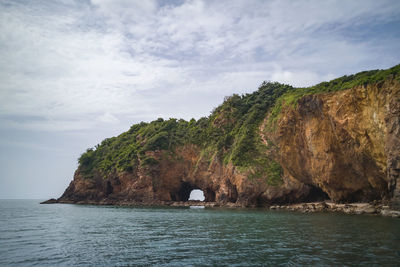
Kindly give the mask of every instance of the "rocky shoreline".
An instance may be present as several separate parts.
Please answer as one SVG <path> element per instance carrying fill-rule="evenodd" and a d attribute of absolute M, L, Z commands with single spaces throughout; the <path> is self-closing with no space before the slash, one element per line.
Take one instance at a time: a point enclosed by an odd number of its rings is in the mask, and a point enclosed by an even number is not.
<path fill-rule="evenodd" d="M 320 202 L 313 202 L 292 204 L 280 205 L 273 205 L 264 207 L 268 210 L 283 210 L 300 212 L 304 213 L 323 212 L 336 212 L 348 214 L 356 214 L 354 215 L 367 214 L 387 217 L 400 218 L 400 211 L 394 210 L 387 205 L 383 203 L 336 203 L 328 201 L 322 201 Z M 68 201 L 62 200 L 50 199 L 40 203 L 43 204 L 53 204 L 57 203 L 66 204 L 95 205 L 133 206 L 158 206 L 181 207 L 202 206 L 210 208 L 249 208 L 233 203 L 204 202 L 198 201 L 172 202 L 174 201 L 155 201 L 141 202 L 126 200 L 118 200 L 104 199 L 100 201 Z M 257 207 L 249 207 L 253 209 Z"/>
<path fill-rule="evenodd" d="M 324 211 L 333 212 L 337 212 L 349 214 L 367 214 L 378 215 L 388 217 L 400 218 L 400 211 L 394 210 L 387 205 L 380 203 L 349 203 L 343 204 L 339 203 L 327 202 L 323 202 L 301 203 L 297 204 L 287 205 L 274 205 L 269 207 L 269 209 L 274 210 L 279 210 L 300 211 L 304 213 L 317 212 L 326 212 Z"/>

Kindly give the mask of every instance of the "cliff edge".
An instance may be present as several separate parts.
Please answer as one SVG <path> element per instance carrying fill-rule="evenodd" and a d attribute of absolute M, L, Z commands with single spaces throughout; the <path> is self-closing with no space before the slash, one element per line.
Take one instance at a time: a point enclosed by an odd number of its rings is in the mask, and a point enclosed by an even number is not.
<path fill-rule="evenodd" d="M 206 200 L 220 205 L 259 206 L 290 204 L 302 202 L 327 201 L 342 203 L 381 201 L 395 209 L 400 209 L 400 64 L 390 69 L 369 71 L 343 77 L 308 88 L 297 88 L 277 83 L 264 82 L 253 94 L 228 96 L 222 105 L 216 108 L 209 117 L 188 121 L 173 119 L 167 120 L 159 119 L 152 122 L 136 124 L 120 136 L 107 139 L 95 147 L 87 150 L 79 159 L 79 166 L 70 185 L 56 202 L 66 203 L 149 204 L 166 204 L 187 200 L 192 189 L 202 189 Z"/>

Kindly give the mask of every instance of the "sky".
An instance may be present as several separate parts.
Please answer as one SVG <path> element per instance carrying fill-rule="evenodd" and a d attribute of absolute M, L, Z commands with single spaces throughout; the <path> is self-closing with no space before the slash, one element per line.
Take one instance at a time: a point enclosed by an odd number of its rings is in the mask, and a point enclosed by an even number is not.
<path fill-rule="evenodd" d="M 109 137 L 118 135 L 135 123 L 170 117 L 188 119 L 208 116 L 211 110 L 222 103 L 224 97 L 236 93 L 241 94 L 255 91 L 263 81 L 276 81 L 297 86 L 308 86 L 341 76 L 365 70 L 389 68 L 400 63 L 400 1 L 381 0 L 323 1 L 318 0 L 296 1 L 275 0 L 171 1 L 88 0 L 84 1 L 48 0 L 17 1 L 0 0 L 0 198 L 29 198 L 44 199 L 60 196 L 72 179 L 80 154 Z"/>

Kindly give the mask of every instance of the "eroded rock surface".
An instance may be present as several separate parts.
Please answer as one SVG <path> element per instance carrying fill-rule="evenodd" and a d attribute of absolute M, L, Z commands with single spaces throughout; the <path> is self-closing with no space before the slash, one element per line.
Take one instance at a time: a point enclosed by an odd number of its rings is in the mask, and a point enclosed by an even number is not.
<path fill-rule="evenodd" d="M 135 203 L 163 204 L 173 202 L 187 201 L 192 189 L 201 189 L 204 193 L 206 202 L 215 202 L 221 204 L 234 203 L 238 206 L 255 206 L 268 203 L 278 203 L 294 202 L 305 199 L 311 188 L 301 183 L 289 180 L 280 186 L 269 186 L 261 180 L 251 180 L 231 165 L 223 165 L 216 159 L 201 158 L 200 150 L 191 145 L 179 148 L 174 155 L 159 151 L 151 155 L 159 161 L 158 166 L 139 169 L 132 172 L 115 173 L 105 180 L 98 176 L 93 179 L 84 179 L 78 168 L 75 174 L 74 179 L 59 200 L 61 202 L 102 201 L 106 200 L 112 204 L 120 200 Z"/>
<path fill-rule="evenodd" d="M 75 174 L 74 179 L 57 202 L 117 204 L 122 203 L 153 204 L 170 204 L 174 202 L 188 201 L 191 189 L 202 189 L 205 195 L 205 201 L 225 205 L 246 206 L 263 206 L 275 204 L 286 204 L 311 201 L 331 200 L 336 202 L 381 201 L 390 201 L 391 206 L 399 208 L 400 198 L 400 86 L 396 80 L 390 79 L 383 82 L 332 93 L 305 96 L 299 100 L 297 107 L 285 107 L 275 129 L 268 132 L 262 124 L 260 128 L 260 137 L 264 143 L 270 142 L 276 145 L 265 153 L 279 162 L 283 169 L 282 183 L 278 185 L 270 185 L 263 179 L 249 179 L 247 171 L 238 169 L 231 164 L 224 164 L 216 157 L 205 156 L 197 146 L 191 145 L 180 146 L 174 151 L 159 151 L 147 152 L 160 163 L 155 166 L 138 167 L 128 172 L 114 172 L 105 178 L 96 173 L 92 179 L 84 179 L 79 168 Z"/>
<path fill-rule="evenodd" d="M 398 201 L 399 186 L 397 182 L 399 178 L 400 147 L 399 142 L 400 138 L 399 121 L 400 89 L 397 81 L 390 80 L 383 83 L 356 87 L 352 89 L 334 93 L 306 96 L 300 99 L 296 108 L 287 108 L 279 122 L 276 137 L 276 141 L 279 147 L 280 162 L 288 176 L 297 181 L 320 188 L 333 200 L 349 202 L 358 201 L 368 201 L 378 199 L 391 199 L 395 193 L 394 204 Z"/>

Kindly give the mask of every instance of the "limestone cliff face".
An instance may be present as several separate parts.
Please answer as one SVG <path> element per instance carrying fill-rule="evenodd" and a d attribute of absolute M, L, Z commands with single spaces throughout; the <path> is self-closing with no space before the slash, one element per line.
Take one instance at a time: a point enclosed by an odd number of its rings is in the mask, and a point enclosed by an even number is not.
<path fill-rule="evenodd" d="M 275 203 L 290 203 L 323 199 L 346 202 L 380 200 L 391 200 L 394 206 L 398 205 L 400 197 L 400 85 L 395 79 L 389 79 L 383 82 L 332 93 L 303 96 L 295 107 L 287 107 L 283 109 L 274 131 L 265 133 L 266 119 L 260 127 L 260 138 L 266 143 L 270 142 L 275 144 L 274 149 L 268 149 L 268 156 L 278 160 L 283 169 L 282 184 L 270 186 L 264 178 L 250 179 L 246 170 L 236 168 L 231 164 L 224 164 L 217 156 L 204 154 L 197 146 L 188 144 L 178 147 L 173 151 L 153 151 L 147 152 L 160 163 L 154 166 L 138 167 L 128 172 L 115 172 L 108 175 L 105 179 L 98 174 L 91 179 L 84 179 L 79 168 L 76 172 L 73 180 L 58 202 L 101 202 L 113 203 L 130 202 L 152 204 L 161 204 L 173 201 L 187 201 L 192 189 L 202 189 L 208 202 L 233 203 L 242 206 L 259 206 Z"/>
<path fill-rule="evenodd" d="M 399 187 L 398 183 L 400 162 L 400 87 L 398 81 L 389 80 L 380 83 L 366 86 L 360 86 L 347 90 L 334 93 L 306 96 L 300 99 L 296 108 L 287 108 L 283 113 L 279 121 L 275 139 L 279 147 L 279 158 L 286 175 L 292 179 L 302 183 L 320 188 L 334 201 L 366 201 L 376 199 L 391 199 L 394 193 L 398 198 Z"/>
<path fill-rule="evenodd" d="M 193 145 L 187 145 L 179 148 L 173 155 L 160 151 L 152 153 L 152 157 L 156 158 L 160 163 L 156 166 L 143 168 L 130 172 L 114 173 L 104 180 L 101 176 L 97 176 L 93 179 L 84 179 L 78 168 L 75 174 L 74 179 L 59 200 L 61 202 L 100 202 L 111 203 L 128 202 L 150 204 L 161 204 L 176 201 L 187 201 L 192 189 L 202 189 L 205 196 L 205 201 L 216 202 L 220 204 L 233 203 L 239 206 L 255 206 L 270 202 L 277 203 L 295 202 L 308 197 L 310 187 L 298 182 L 289 180 L 280 186 L 270 186 L 263 180 L 249 180 L 246 175 L 239 172 L 234 166 L 221 164 L 216 158 L 212 159 L 202 156 L 199 149 Z"/>

